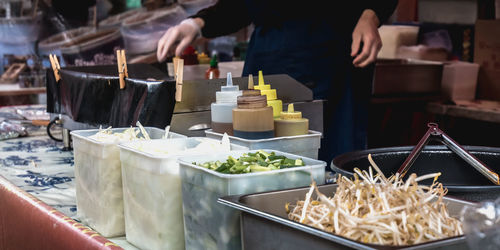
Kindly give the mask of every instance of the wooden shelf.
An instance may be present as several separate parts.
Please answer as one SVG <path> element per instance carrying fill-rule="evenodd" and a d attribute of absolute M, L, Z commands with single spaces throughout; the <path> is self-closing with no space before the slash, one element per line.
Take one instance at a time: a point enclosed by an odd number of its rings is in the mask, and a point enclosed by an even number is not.
<path fill-rule="evenodd" d="M 36 88 L 29 88 L 9 89 L 0 89 L 0 96 L 17 96 L 28 95 L 41 94 L 46 92 L 46 88 L 44 87 L 38 87 Z"/>

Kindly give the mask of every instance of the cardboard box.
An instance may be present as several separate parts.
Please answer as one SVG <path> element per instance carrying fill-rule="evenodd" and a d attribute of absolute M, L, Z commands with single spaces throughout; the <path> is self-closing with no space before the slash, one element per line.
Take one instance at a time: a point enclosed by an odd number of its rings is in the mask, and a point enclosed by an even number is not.
<path fill-rule="evenodd" d="M 404 25 L 383 25 L 379 28 L 379 32 L 383 46 L 378 54 L 377 58 L 386 59 L 393 59 L 397 58 L 397 51 L 400 46 L 408 46 L 417 44 L 417 39 L 419 28 L 418 26 Z"/>
<path fill-rule="evenodd" d="M 469 101 L 475 100 L 477 83 L 479 68 L 479 64 L 457 61 L 451 62 L 446 62 L 443 68 L 442 83 L 442 93 L 447 100 L 456 101 L 464 100 Z"/>
<path fill-rule="evenodd" d="M 479 64 L 480 66 L 477 90 L 477 99 L 495 100 L 500 102 L 500 20 L 477 20 L 475 27 L 475 39 L 474 58 L 474 62 Z"/>
<path fill-rule="evenodd" d="M 495 0 L 496 12 L 496 19 L 500 19 L 500 0 Z"/>
<path fill-rule="evenodd" d="M 417 45 L 415 46 L 402 46 L 398 48 L 397 54 L 397 58 L 408 59 L 414 59 L 432 61 L 446 61 L 448 58 L 448 52 L 443 48 L 431 48 L 427 46 L 423 45 Z"/>
<path fill-rule="evenodd" d="M 376 61 L 375 70 L 372 90 L 372 94 L 376 96 L 393 96 L 419 94 L 439 94 L 441 90 L 442 73 L 443 69 L 443 63 L 439 62 L 408 59 L 394 59 L 392 60 L 386 59 Z"/>

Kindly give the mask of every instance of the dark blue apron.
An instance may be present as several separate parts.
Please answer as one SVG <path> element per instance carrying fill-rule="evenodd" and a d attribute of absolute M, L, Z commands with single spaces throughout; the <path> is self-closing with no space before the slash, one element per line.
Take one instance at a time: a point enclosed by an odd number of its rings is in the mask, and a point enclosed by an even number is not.
<path fill-rule="evenodd" d="M 253 74 L 257 75 L 258 71 L 262 70 L 264 74 L 287 74 L 304 84 L 313 90 L 315 99 L 327 99 L 324 117 L 324 137 L 322 141 L 319 158 L 329 164 L 332 158 L 342 153 L 366 148 L 367 142 L 366 136 L 367 124 L 367 110 L 371 81 L 372 69 L 365 69 L 357 73 L 352 73 L 357 70 L 352 67 L 352 59 L 350 55 L 350 35 L 341 35 L 341 32 L 336 33 L 333 25 L 316 20 L 293 20 L 274 25 L 262 26 L 256 25 L 249 44 L 243 75 Z"/>

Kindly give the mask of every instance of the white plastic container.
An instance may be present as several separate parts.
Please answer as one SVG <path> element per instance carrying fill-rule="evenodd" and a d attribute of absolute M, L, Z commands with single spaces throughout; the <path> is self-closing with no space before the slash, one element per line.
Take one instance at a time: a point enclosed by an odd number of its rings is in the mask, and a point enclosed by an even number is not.
<path fill-rule="evenodd" d="M 234 144 L 243 146 L 248 148 L 251 150 L 264 149 L 271 149 L 297 155 L 314 159 L 318 159 L 318 154 L 321 143 L 321 138 L 322 134 L 319 132 L 309 130 L 309 134 L 305 135 L 281 137 L 277 137 L 266 139 L 259 139 L 255 140 L 239 138 L 240 137 L 229 136 L 230 142 Z M 222 138 L 223 134 L 217 133 L 210 129 L 205 131 L 206 137 L 211 138 L 218 139 Z"/>
<path fill-rule="evenodd" d="M 194 165 L 194 162 L 200 164 L 209 161 L 225 161 L 230 155 L 238 159 L 243 153 L 255 151 L 234 151 L 230 153 L 190 157 L 183 157 L 179 158 L 181 169 L 184 221 L 185 231 L 186 249 L 203 249 L 234 250 L 241 249 L 239 212 L 223 205 L 217 203 L 217 198 L 225 196 L 246 194 L 306 186 L 310 185 L 312 178 L 319 184 L 324 184 L 326 162 L 320 161 L 272 150 L 263 150 L 267 152 L 273 152 L 291 159 L 302 158 L 306 166 L 254 173 L 240 174 L 224 174 Z M 285 203 L 282 208 L 285 209 Z"/>
<path fill-rule="evenodd" d="M 82 222 L 91 227 L 105 237 L 110 237 L 124 235 L 125 231 L 123 208 L 122 179 L 121 173 L 120 152 L 117 143 L 105 142 L 100 142 L 89 137 L 100 131 L 97 128 L 90 130 L 80 130 L 71 132 L 73 142 L 75 170 L 75 183 L 77 207 L 77 216 Z M 146 127 L 145 129 L 151 138 L 162 138 L 165 132 L 161 129 L 150 127 Z M 170 132 L 168 138 L 186 138 L 184 136 Z M 122 132 L 129 128 L 115 128 L 110 130 L 114 133 Z"/>
<path fill-rule="evenodd" d="M 211 104 L 211 114 L 212 128 L 215 132 L 220 133 L 228 133 L 228 135 L 233 135 L 233 121 L 232 110 L 237 107 L 237 97 L 242 95 L 242 91 L 240 91 L 238 85 L 233 85 L 232 79 L 231 72 L 227 72 L 227 81 L 226 86 L 222 86 L 220 91 L 216 91 L 216 102 Z"/>
<path fill-rule="evenodd" d="M 193 151 L 201 142 L 220 143 L 220 141 L 202 137 L 198 138 L 193 138 L 165 140 L 137 141 L 120 145 L 120 153 L 122 165 L 124 204 L 126 231 L 126 240 L 142 249 L 184 249 L 184 234 L 182 204 L 181 181 L 177 159 L 180 156 L 200 154 L 200 151 Z M 222 147 L 212 147 L 202 151 L 206 153 L 216 153 Z M 245 149 L 244 147 L 232 145 L 231 149 Z"/>

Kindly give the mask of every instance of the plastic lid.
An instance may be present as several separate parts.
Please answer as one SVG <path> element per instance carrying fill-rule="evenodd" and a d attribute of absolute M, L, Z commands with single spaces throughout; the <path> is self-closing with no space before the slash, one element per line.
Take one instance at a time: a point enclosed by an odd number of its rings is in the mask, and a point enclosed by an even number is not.
<path fill-rule="evenodd" d="M 233 85 L 232 76 L 231 72 L 227 72 L 227 77 L 226 86 L 221 86 L 221 91 L 217 91 L 216 94 L 216 102 L 219 103 L 223 103 L 236 102 L 238 96 L 242 95 L 242 91 L 239 91 L 239 86 L 235 85 Z"/>
<path fill-rule="evenodd" d="M 294 111 L 294 106 L 293 104 L 289 104 L 288 107 L 288 111 L 284 112 L 283 110 L 281 113 L 281 119 L 286 120 L 301 119 L 302 117 L 302 113 L 299 111 Z"/>
<path fill-rule="evenodd" d="M 252 74 L 249 74 L 248 79 L 248 89 L 250 90 L 254 89 L 254 85 L 253 76 Z"/>
<path fill-rule="evenodd" d="M 271 85 L 267 84 L 264 83 L 264 80 L 262 71 L 259 71 L 259 75 L 258 80 L 259 84 L 256 86 L 254 86 L 255 89 L 264 90 L 269 90 L 271 89 Z M 263 92 L 262 94 L 264 94 Z"/>

